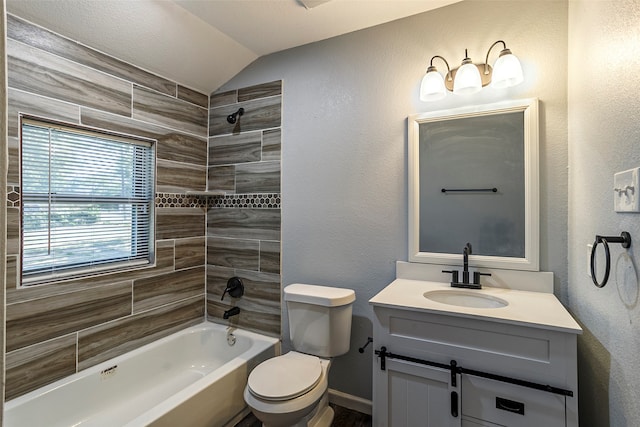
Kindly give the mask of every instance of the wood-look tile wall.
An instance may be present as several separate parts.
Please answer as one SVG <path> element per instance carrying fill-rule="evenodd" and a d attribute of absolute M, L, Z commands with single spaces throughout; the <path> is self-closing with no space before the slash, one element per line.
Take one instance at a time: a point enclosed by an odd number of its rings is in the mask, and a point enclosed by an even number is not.
<path fill-rule="evenodd" d="M 7 302 L 6 311 L 6 398 L 10 399 L 205 319 L 206 267 L 206 199 L 186 195 L 187 191 L 206 190 L 207 178 L 208 96 L 147 72 L 10 15 L 7 22 L 9 153 L 7 227 L 8 247 L 6 287 Z M 157 140 L 156 263 L 153 267 L 39 286 L 19 288 L 20 232 L 19 171 L 19 113 L 23 113 L 128 134 L 151 138 Z M 262 173 L 273 175 L 273 168 L 266 165 L 264 170 L 245 169 L 242 182 Z M 273 148 L 277 145 L 272 137 L 267 145 Z"/>
<path fill-rule="evenodd" d="M 210 99 L 208 154 L 208 188 L 226 191 L 228 195 L 214 198 L 210 202 L 207 217 L 207 315 L 210 321 L 234 325 L 275 336 L 281 335 L 280 246 L 281 215 L 280 204 L 280 170 L 282 81 L 277 81 L 212 95 Z M 245 286 L 245 295 L 239 299 L 228 297 L 220 301 L 228 279 L 234 276 L 241 277 Z M 239 306 L 240 314 L 228 320 L 223 319 L 223 312 L 233 306 Z M 226 117 L 240 108 L 244 108 L 244 114 L 239 117 L 235 125 L 227 122 Z"/>

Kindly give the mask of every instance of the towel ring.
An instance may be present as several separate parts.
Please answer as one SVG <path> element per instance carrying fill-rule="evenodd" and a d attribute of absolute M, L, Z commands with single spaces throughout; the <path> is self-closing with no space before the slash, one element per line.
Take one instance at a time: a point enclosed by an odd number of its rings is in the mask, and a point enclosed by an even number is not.
<path fill-rule="evenodd" d="M 610 272 L 610 263 L 611 265 L 610 252 L 608 243 L 620 243 L 623 248 L 629 248 L 631 245 L 631 235 L 627 232 L 622 232 L 620 236 L 602 236 L 596 235 L 594 243 L 591 250 L 590 263 L 590 270 L 592 281 L 596 287 L 601 288 L 607 284 Z M 602 282 L 599 283 L 596 277 L 595 270 L 595 256 L 597 245 L 602 242 L 605 252 L 605 273 Z"/>

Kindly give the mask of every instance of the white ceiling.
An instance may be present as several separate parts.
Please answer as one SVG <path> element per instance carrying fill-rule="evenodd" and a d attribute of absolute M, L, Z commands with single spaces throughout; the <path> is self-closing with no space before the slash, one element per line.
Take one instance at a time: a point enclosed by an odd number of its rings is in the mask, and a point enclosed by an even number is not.
<path fill-rule="evenodd" d="M 208 94 L 218 88 L 260 56 L 332 37 L 431 10 L 461 0 L 29 0 L 7 0 L 7 11 L 80 42 L 184 85 Z"/>

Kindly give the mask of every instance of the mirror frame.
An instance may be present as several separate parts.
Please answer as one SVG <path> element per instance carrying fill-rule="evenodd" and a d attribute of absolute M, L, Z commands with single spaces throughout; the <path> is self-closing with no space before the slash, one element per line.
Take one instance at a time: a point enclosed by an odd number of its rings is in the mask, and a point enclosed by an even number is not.
<path fill-rule="evenodd" d="M 420 172 L 419 157 L 419 124 L 435 121 L 452 120 L 481 116 L 515 112 L 524 112 L 524 164 L 525 194 L 525 257 L 500 257 L 473 254 L 469 256 L 469 265 L 475 267 L 497 268 L 535 271 L 539 271 L 539 133 L 538 98 L 530 98 L 496 103 L 415 114 L 408 117 L 408 206 L 409 262 L 454 265 L 462 263 L 462 247 L 459 254 L 428 252 L 419 252 L 420 223 L 419 202 L 420 198 L 419 177 Z"/>

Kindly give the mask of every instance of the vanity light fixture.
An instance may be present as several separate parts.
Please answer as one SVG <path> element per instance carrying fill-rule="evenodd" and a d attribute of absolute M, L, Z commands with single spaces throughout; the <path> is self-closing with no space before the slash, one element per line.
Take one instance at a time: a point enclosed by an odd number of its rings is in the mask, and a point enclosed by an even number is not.
<path fill-rule="evenodd" d="M 431 58 L 429 66 L 420 86 L 420 100 L 425 101 L 435 101 L 446 97 L 446 89 L 456 94 L 472 94 L 478 92 L 481 88 L 490 84 L 494 88 L 505 88 L 515 86 L 523 81 L 523 74 L 521 65 L 517 57 L 511 53 L 504 41 L 498 40 L 491 45 L 486 54 L 485 62 L 481 64 L 474 64 L 465 50 L 465 57 L 462 62 L 461 66 L 452 70 L 444 57 L 436 55 Z M 489 55 L 492 49 L 500 43 L 504 46 L 492 68 L 488 63 Z M 432 63 L 437 58 L 441 59 L 447 67 L 447 74 L 443 77 Z"/>

